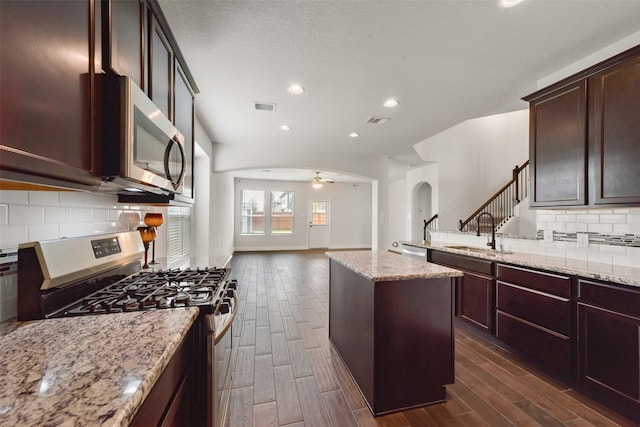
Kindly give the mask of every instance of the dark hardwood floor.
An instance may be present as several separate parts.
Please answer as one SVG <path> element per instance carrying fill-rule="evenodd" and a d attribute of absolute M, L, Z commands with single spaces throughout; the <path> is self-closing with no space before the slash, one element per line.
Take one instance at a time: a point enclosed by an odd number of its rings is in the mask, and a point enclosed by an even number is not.
<path fill-rule="evenodd" d="M 329 262 L 323 250 L 322 251 L 239 253 L 232 258 L 233 276 L 238 279 L 240 306 L 232 331 L 238 345 L 227 426 L 323 426 L 428 426 L 634 426 L 631 422 L 609 411 L 575 391 L 535 370 L 504 350 L 460 328 L 456 329 L 455 360 L 455 384 L 447 385 L 447 402 L 375 418 L 371 414 L 343 363 L 328 341 L 328 306 Z"/>

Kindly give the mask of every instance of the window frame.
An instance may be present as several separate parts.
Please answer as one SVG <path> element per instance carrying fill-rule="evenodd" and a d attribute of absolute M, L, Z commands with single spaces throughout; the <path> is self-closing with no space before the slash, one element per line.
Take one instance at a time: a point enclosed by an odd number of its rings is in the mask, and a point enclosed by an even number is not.
<path fill-rule="evenodd" d="M 269 221 L 269 234 L 271 235 L 282 236 L 295 235 L 295 191 L 291 190 L 279 190 L 273 189 L 269 191 L 270 200 Z M 287 198 L 290 202 L 290 212 L 291 224 L 290 231 L 286 232 L 274 232 L 273 226 L 274 222 L 274 193 L 287 193 L 291 196 Z"/>
<path fill-rule="evenodd" d="M 247 236 L 263 236 L 267 234 L 266 231 L 268 229 L 267 224 L 267 215 L 265 211 L 265 196 L 267 190 L 261 189 L 262 190 L 254 189 L 240 189 L 240 235 Z M 245 215 L 245 211 L 246 211 L 244 195 L 245 192 L 257 192 L 262 193 L 262 220 L 263 224 L 262 228 L 262 232 L 258 233 L 254 232 L 245 232 L 245 218 L 250 218 L 251 223 L 253 223 L 253 218 L 259 218 L 260 215 L 253 215 L 253 205 L 252 208 L 252 215 Z"/>

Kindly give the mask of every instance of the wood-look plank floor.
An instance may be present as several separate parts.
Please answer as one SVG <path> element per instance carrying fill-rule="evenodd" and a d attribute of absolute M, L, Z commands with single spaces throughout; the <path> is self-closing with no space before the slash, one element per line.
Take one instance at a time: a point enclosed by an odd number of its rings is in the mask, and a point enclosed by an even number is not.
<path fill-rule="evenodd" d="M 329 263 L 324 251 L 283 252 L 240 253 L 233 256 L 231 266 L 239 284 L 239 311 L 233 327 L 236 356 L 227 425 L 231 427 L 242 426 L 336 427 L 361 426 L 389 427 L 480 426 L 634 426 L 631 422 L 599 405 L 575 391 L 535 370 L 504 350 L 461 329 L 456 328 L 455 359 L 455 383 L 447 386 L 447 399 L 444 403 L 374 418 L 343 363 L 328 341 L 328 309 Z"/>

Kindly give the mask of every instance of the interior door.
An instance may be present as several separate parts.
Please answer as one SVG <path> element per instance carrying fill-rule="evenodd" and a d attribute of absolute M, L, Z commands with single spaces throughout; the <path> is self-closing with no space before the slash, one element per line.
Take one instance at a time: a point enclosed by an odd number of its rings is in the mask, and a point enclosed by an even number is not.
<path fill-rule="evenodd" d="M 309 200 L 308 212 L 309 214 L 309 249 L 318 248 L 329 248 L 330 221 L 330 204 L 328 199 L 321 199 L 313 198 Z"/>

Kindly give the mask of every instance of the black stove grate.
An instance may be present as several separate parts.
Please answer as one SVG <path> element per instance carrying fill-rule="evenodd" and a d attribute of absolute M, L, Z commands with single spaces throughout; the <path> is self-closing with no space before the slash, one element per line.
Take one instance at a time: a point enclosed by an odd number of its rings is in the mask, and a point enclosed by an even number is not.
<path fill-rule="evenodd" d="M 226 280 L 230 270 L 226 269 L 211 268 L 209 269 L 161 270 L 150 272 L 142 271 L 127 277 L 96 291 L 56 313 L 54 317 L 100 314 L 194 306 L 198 306 L 208 312 L 213 312 L 216 306 L 225 301 L 227 284 Z"/>

